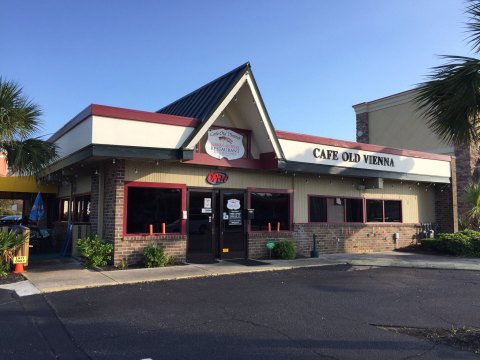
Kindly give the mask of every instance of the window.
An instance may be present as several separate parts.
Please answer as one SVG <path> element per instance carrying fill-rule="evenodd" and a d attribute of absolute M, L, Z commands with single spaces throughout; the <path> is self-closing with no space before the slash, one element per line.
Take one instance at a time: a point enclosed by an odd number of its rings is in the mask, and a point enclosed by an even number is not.
<path fill-rule="evenodd" d="M 397 200 L 372 200 L 368 199 L 366 202 L 367 222 L 402 222 L 401 201 Z"/>
<path fill-rule="evenodd" d="M 76 223 L 88 223 L 90 220 L 90 209 L 91 205 L 90 195 L 76 195 L 70 203 L 69 199 L 70 198 L 65 198 L 59 199 L 59 221 L 68 221 L 69 217 L 69 211 L 71 214 L 71 219 Z M 71 208 L 69 210 L 69 203 Z"/>
<path fill-rule="evenodd" d="M 129 234 L 144 234 L 149 233 L 150 224 L 153 224 L 153 233 L 162 233 L 163 224 L 165 224 L 166 233 L 177 233 L 181 232 L 181 218 L 180 220 L 182 201 L 182 190 L 177 188 L 139 187 L 129 186 L 127 192 L 126 232 Z"/>
<path fill-rule="evenodd" d="M 329 222 L 333 223 L 346 222 L 363 222 L 363 203 L 362 199 L 355 199 L 335 197 L 321 197 L 313 196 L 309 198 L 309 206 L 310 222 Z"/>
<path fill-rule="evenodd" d="M 255 211 L 253 220 L 251 220 L 251 231 L 268 231 L 269 225 L 270 225 L 271 230 L 276 230 L 278 225 L 279 225 L 280 230 L 290 230 L 290 194 L 286 193 L 254 192 L 250 193 L 250 205 Z"/>
<path fill-rule="evenodd" d="M 90 220 L 90 205 L 91 207 L 90 195 L 84 195 L 82 196 L 75 196 L 74 205 L 73 218 L 75 223 L 84 222 L 89 222 Z"/>

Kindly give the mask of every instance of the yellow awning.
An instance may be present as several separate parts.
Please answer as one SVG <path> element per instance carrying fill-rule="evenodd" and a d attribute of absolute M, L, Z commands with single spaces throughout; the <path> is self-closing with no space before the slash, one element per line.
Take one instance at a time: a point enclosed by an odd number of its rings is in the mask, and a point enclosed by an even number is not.
<path fill-rule="evenodd" d="M 35 177 L 27 176 L 9 176 L 5 177 L 0 177 L 0 192 L 14 192 L 35 193 L 39 192 L 44 193 L 58 193 L 58 187 L 55 185 L 45 185 L 37 184 Z"/>

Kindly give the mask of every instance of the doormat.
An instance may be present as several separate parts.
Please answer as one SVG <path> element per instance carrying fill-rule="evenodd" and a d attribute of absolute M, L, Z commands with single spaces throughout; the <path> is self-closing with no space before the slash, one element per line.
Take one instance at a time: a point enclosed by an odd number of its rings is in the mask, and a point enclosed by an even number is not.
<path fill-rule="evenodd" d="M 241 265 L 248 266 L 259 266 L 270 265 L 270 263 L 268 263 L 251 259 L 229 259 L 224 261 L 230 262 Z"/>

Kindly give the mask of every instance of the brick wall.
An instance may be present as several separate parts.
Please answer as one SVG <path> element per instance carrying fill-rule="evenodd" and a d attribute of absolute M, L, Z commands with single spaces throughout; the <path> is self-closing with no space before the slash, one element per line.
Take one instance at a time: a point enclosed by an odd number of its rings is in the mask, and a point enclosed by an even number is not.
<path fill-rule="evenodd" d="M 253 258 L 263 258 L 269 255 L 265 245 L 268 240 L 289 239 L 293 241 L 298 254 L 301 256 L 310 256 L 310 251 L 313 250 L 313 234 L 316 234 L 317 250 L 321 253 L 362 253 L 388 251 L 407 246 L 416 243 L 421 231 L 421 226 L 414 224 L 382 224 L 376 225 L 354 224 L 322 224 L 307 223 L 303 224 L 294 224 L 294 232 L 258 232 L 248 233 L 248 257 Z M 394 233 L 399 233 L 399 237 L 398 241 L 394 241 Z"/>
<path fill-rule="evenodd" d="M 173 257 L 178 261 L 185 262 L 186 258 L 187 236 L 185 235 L 170 235 L 136 236 L 131 236 L 125 237 L 115 243 L 115 265 L 117 265 L 124 259 L 126 259 L 128 264 L 134 264 L 143 262 L 143 249 L 147 246 L 153 244 L 157 244 L 164 249 L 165 253 Z"/>
<path fill-rule="evenodd" d="M 382 224 L 376 225 L 354 224 L 319 224 L 308 223 L 304 224 L 295 224 L 294 229 L 294 235 L 293 239 L 298 253 L 305 256 L 309 256 L 310 252 L 313 248 L 313 234 L 316 234 L 317 250 L 321 253 L 362 253 L 388 251 L 398 248 L 407 246 L 416 242 L 421 229 L 420 225 L 410 224 Z M 399 237 L 398 241 L 394 241 L 394 233 L 399 233 Z"/>
<path fill-rule="evenodd" d="M 365 113 L 356 114 L 356 130 L 357 142 L 365 143 L 369 143 L 369 129 L 368 116 L 368 112 L 363 112 Z M 358 135 L 361 134 L 360 136 Z"/>
<path fill-rule="evenodd" d="M 476 166 L 478 154 L 478 146 L 456 146 L 455 150 L 456 162 L 457 197 L 458 199 L 458 213 L 460 217 L 469 210 L 469 205 L 465 201 L 465 190 L 471 181 L 476 178 Z"/>
<path fill-rule="evenodd" d="M 105 166 L 104 185 L 104 204 L 103 227 L 103 238 L 108 241 L 112 242 L 114 245 L 114 252 L 113 261 L 115 265 L 119 265 L 122 259 L 118 253 L 118 249 L 121 248 L 121 244 L 123 235 L 123 219 L 124 197 L 125 160 L 117 160 L 115 164 L 109 164 Z"/>
<path fill-rule="evenodd" d="M 439 184 L 434 188 L 435 194 L 435 216 L 436 222 L 440 227 L 439 232 L 454 232 L 458 231 L 458 214 L 457 193 L 456 158 L 452 157 L 451 167 L 452 171 L 451 184 L 444 184 L 446 185 Z"/>
<path fill-rule="evenodd" d="M 247 236 L 248 242 L 248 257 L 256 259 L 260 258 L 269 257 L 269 251 L 266 247 L 267 241 L 272 240 L 278 241 L 280 239 L 286 239 L 293 240 L 293 232 L 289 231 L 282 231 L 278 232 L 249 232 Z"/>

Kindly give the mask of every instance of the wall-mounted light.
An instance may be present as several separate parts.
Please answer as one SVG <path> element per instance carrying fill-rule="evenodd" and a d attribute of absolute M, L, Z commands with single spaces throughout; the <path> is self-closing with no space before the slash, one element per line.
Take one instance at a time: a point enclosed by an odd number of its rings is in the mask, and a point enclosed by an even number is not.
<path fill-rule="evenodd" d="M 139 173 L 138 172 L 137 168 L 135 168 L 134 171 L 135 174 Z"/>
<path fill-rule="evenodd" d="M 96 169 L 95 168 L 94 175 L 98 175 L 98 170 Z"/>
<path fill-rule="evenodd" d="M 114 157 L 112 160 L 112 164 L 115 164 L 116 163 L 116 159 Z"/>

